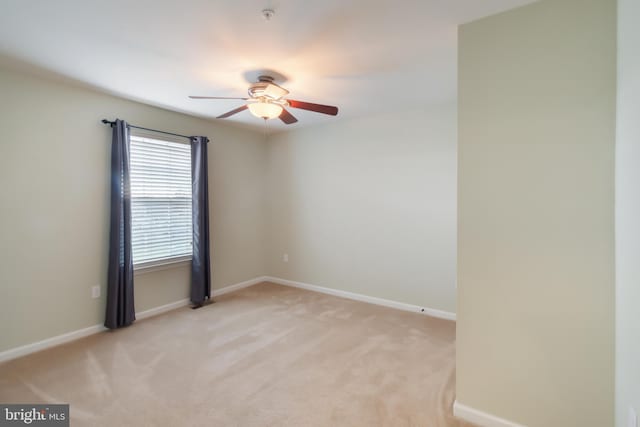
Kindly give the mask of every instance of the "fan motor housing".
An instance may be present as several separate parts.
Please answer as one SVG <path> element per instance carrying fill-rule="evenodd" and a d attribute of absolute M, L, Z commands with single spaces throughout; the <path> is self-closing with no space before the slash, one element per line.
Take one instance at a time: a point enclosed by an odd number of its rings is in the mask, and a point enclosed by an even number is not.
<path fill-rule="evenodd" d="M 248 90 L 248 93 L 251 98 L 268 98 L 273 100 L 277 100 L 290 93 L 285 89 L 274 83 L 273 84 L 274 79 L 269 76 L 260 76 L 257 82 L 251 85 Z"/>

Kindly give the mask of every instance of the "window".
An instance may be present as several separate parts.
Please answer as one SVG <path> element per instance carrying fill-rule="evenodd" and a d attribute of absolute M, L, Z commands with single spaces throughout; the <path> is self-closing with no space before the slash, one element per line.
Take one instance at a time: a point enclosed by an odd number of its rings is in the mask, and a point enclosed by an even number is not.
<path fill-rule="evenodd" d="M 130 141 L 132 233 L 132 252 L 134 265 L 141 267 L 173 261 L 190 259 L 192 254 L 192 199 L 191 176 L 191 148 L 190 144 L 138 135 L 131 135 Z"/>

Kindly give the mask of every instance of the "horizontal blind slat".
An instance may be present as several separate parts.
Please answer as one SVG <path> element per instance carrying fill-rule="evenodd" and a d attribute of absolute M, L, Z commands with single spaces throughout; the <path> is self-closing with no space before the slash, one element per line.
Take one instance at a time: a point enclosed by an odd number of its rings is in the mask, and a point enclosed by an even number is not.
<path fill-rule="evenodd" d="M 132 220 L 132 240 L 134 264 L 181 256 L 192 255 L 192 209 L 191 146 L 186 144 L 132 135 L 130 141 L 130 158 L 131 172 L 130 176 Z"/>

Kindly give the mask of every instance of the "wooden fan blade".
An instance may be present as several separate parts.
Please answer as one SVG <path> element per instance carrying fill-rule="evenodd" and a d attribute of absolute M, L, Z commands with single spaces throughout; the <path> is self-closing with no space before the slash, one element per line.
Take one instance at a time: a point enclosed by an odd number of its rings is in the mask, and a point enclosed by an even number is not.
<path fill-rule="evenodd" d="M 286 99 L 290 107 L 295 108 L 307 110 L 320 113 L 336 116 L 338 113 L 338 108 L 334 106 L 330 106 L 326 105 L 311 103 Z"/>
<path fill-rule="evenodd" d="M 240 107 L 223 114 L 215 118 L 219 119 L 222 119 L 227 118 L 231 116 L 247 109 L 249 107 L 246 105 L 244 105 Z"/>
<path fill-rule="evenodd" d="M 292 124 L 298 121 L 290 112 L 283 108 L 283 110 L 279 117 L 285 124 Z"/>
<path fill-rule="evenodd" d="M 232 97 L 225 97 L 205 96 L 189 96 L 189 98 L 194 99 L 218 99 L 237 100 L 247 100 L 250 98 Z"/>

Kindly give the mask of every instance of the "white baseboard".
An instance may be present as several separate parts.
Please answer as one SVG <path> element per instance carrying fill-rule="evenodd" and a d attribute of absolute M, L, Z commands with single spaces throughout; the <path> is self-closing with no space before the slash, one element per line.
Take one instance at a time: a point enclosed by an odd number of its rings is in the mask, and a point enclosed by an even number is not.
<path fill-rule="evenodd" d="M 93 326 L 59 335 L 51 338 L 0 352 L 0 363 L 63 344 L 83 338 L 107 330 L 101 323 Z M 136 320 L 142 320 L 154 316 L 185 306 L 189 305 L 190 301 L 188 298 L 171 303 L 136 313 Z M 219 289 L 214 289 L 211 294 L 214 297 L 248 287 L 264 281 L 264 277 L 260 277 Z"/>
<path fill-rule="evenodd" d="M 178 308 L 189 305 L 190 301 L 188 298 L 161 306 L 150 309 L 140 312 L 136 312 L 136 320 L 140 320 L 155 316 Z"/>
<path fill-rule="evenodd" d="M 228 286 L 218 289 L 214 289 L 212 293 L 212 297 L 216 297 L 245 288 L 255 285 L 262 282 L 267 281 L 266 276 L 260 276 L 249 280 L 232 285 Z"/>
<path fill-rule="evenodd" d="M 456 400 L 454 401 L 453 410 L 454 416 L 482 427 L 526 427 L 526 426 L 509 421 L 484 412 L 475 409 L 460 403 Z"/>
<path fill-rule="evenodd" d="M 340 297 L 363 302 L 397 309 L 412 312 L 418 313 L 433 317 L 449 320 L 456 320 L 456 314 L 450 312 L 424 307 L 409 304 L 360 294 L 299 282 L 275 277 L 265 276 L 262 280 L 282 285 L 294 287 L 322 293 Z"/>
<path fill-rule="evenodd" d="M 412 312 L 420 313 L 430 316 L 450 320 L 456 320 L 455 313 L 432 309 L 375 297 L 303 283 L 269 276 L 261 276 L 256 278 L 218 289 L 212 290 L 212 297 L 216 297 L 264 282 L 269 282 L 313 291 L 364 302 Z M 56 346 L 73 341 L 107 330 L 103 325 L 99 324 L 22 346 L 0 352 L 0 363 Z M 189 305 L 189 299 L 183 299 L 178 301 L 136 313 L 136 320 L 142 320 L 178 308 Z M 518 426 L 514 424 L 503 424 L 510 427 Z"/>
<path fill-rule="evenodd" d="M 106 330 L 106 328 L 102 325 L 96 325 L 74 331 L 33 343 L 0 352 L 0 362 L 3 362 L 43 350 L 49 348 L 80 339 Z"/>

